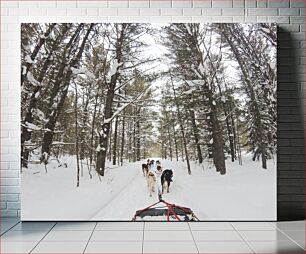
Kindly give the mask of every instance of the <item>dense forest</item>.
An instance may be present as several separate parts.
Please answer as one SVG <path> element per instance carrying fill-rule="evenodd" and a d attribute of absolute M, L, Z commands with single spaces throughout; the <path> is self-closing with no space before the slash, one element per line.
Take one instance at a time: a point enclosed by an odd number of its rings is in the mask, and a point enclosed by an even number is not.
<path fill-rule="evenodd" d="M 200 164 L 208 160 L 221 175 L 226 174 L 226 163 L 238 161 L 243 166 L 243 154 L 251 153 L 254 161 L 260 160 L 263 169 L 268 169 L 267 162 L 276 152 L 276 88 L 277 84 L 276 71 L 276 26 L 272 24 L 173 24 L 157 25 L 130 23 L 105 24 L 83 23 L 28 23 L 21 25 L 21 153 L 22 171 L 26 171 L 31 165 L 40 164 L 42 171 L 48 172 L 48 165 L 51 160 L 58 160 L 58 167 L 68 167 L 60 158 L 67 156 L 76 161 L 77 186 L 80 186 L 80 177 L 84 174 L 104 176 L 107 162 L 116 165 L 143 160 L 152 157 L 159 157 L 170 160 L 185 161 L 187 173 L 192 174 L 191 160 Z"/>

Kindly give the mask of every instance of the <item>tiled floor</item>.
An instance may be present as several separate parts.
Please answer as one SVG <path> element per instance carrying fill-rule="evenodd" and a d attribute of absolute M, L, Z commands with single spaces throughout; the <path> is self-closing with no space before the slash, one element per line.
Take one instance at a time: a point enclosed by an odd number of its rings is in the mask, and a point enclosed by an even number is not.
<path fill-rule="evenodd" d="M 15 218 L 1 218 L 1 248 L 0 253 L 120 253 L 287 253 L 305 253 L 305 221 L 283 222 L 204 222 L 182 223 L 136 222 L 60 222 L 56 223 L 50 222 L 20 222 Z"/>

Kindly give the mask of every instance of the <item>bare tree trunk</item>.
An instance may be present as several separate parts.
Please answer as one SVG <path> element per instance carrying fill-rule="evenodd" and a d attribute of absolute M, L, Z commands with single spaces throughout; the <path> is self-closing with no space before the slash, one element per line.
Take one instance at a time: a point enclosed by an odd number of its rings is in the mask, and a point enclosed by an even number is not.
<path fill-rule="evenodd" d="M 123 116 L 121 121 L 122 121 L 121 139 L 120 154 L 120 165 L 123 166 L 124 151 L 125 141 L 125 116 L 124 118 L 125 114 L 125 109 L 123 112 Z"/>
<path fill-rule="evenodd" d="M 239 128 L 237 122 L 238 121 L 236 116 L 235 115 L 236 120 L 236 124 L 233 116 L 232 119 L 232 123 L 234 127 L 235 130 L 237 130 L 233 133 L 237 133 L 235 135 L 235 142 L 236 144 L 238 157 L 239 165 L 242 165 L 241 147 L 240 143 L 239 132 Z"/>
<path fill-rule="evenodd" d="M 84 97 L 85 95 L 83 93 L 83 104 L 84 106 L 83 111 L 82 124 L 80 136 L 81 147 L 80 148 L 80 159 L 81 161 L 84 160 L 85 156 L 85 135 L 86 129 L 85 127 L 88 120 L 88 112 L 89 98 L 89 94 L 87 94 L 87 96 L 86 101 Z"/>
<path fill-rule="evenodd" d="M 141 140 L 140 133 L 140 113 L 141 109 L 139 108 L 140 109 L 136 109 L 136 114 L 137 118 L 136 123 L 136 160 L 139 161 L 141 160 L 140 147 Z"/>
<path fill-rule="evenodd" d="M 89 156 L 90 160 L 90 167 L 91 167 L 93 159 L 93 152 L 92 148 L 94 147 L 94 133 L 96 117 L 97 108 L 98 94 L 96 94 L 95 99 L 95 103 L 94 107 L 92 123 L 91 124 L 91 131 L 90 144 L 90 148 L 91 148 L 89 152 L 90 152 Z"/>
<path fill-rule="evenodd" d="M 236 129 L 234 117 L 232 112 L 230 114 L 230 120 L 233 132 L 233 136 L 234 152 L 235 160 L 237 160 L 238 147 L 237 136 L 237 131 Z M 231 108 L 231 111 L 235 110 L 232 108 Z"/>
<path fill-rule="evenodd" d="M 133 122 L 133 162 L 136 162 L 136 157 L 137 159 L 136 154 L 136 122 L 134 117 Z"/>
<path fill-rule="evenodd" d="M 180 141 L 181 147 L 181 151 L 182 161 L 184 162 L 185 161 L 184 150 L 184 146 L 183 142 L 184 144 L 183 139 L 181 136 Z"/>
<path fill-rule="evenodd" d="M 234 141 L 234 137 L 233 137 L 234 135 L 230 124 L 228 118 L 226 118 L 227 133 L 229 138 L 230 145 L 231 161 L 234 162 L 235 160 L 235 154 Z"/>
<path fill-rule="evenodd" d="M 182 138 L 184 148 L 186 159 L 188 174 L 191 175 L 191 171 L 189 158 L 188 153 L 187 144 L 186 140 L 185 133 L 183 125 L 181 113 L 179 107 L 177 100 L 177 98 L 175 88 L 173 83 L 172 76 L 171 77 L 172 89 L 174 94 L 174 98 L 177 110 L 177 114 L 179 122 Z"/>
<path fill-rule="evenodd" d="M 144 159 L 147 157 L 147 153 L 146 144 L 147 146 L 146 141 L 146 137 L 145 137 L 143 151 L 143 157 Z"/>
<path fill-rule="evenodd" d="M 187 166 L 188 174 L 191 175 L 191 171 L 189 157 L 188 152 L 186 139 L 185 134 L 185 132 L 182 124 L 180 124 L 180 125 L 182 136 L 183 143 L 185 154 Z"/>
<path fill-rule="evenodd" d="M 224 147 L 222 135 L 222 131 L 220 126 L 219 121 L 214 113 L 211 113 L 211 118 L 213 126 L 213 135 L 212 133 L 213 139 L 213 158 L 214 164 L 218 173 L 219 171 L 221 175 L 224 175 L 226 172 L 225 160 L 224 153 Z"/>
<path fill-rule="evenodd" d="M 161 156 L 164 160 L 164 142 L 162 139 L 161 144 Z"/>
<path fill-rule="evenodd" d="M 174 140 L 175 147 L 176 161 L 178 161 L 178 144 L 176 143 L 178 143 L 176 135 L 174 121 L 172 125 Z"/>
<path fill-rule="evenodd" d="M 103 123 L 101 133 L 102 131 L 102 135 L 99 135 L 99 147 L 97 150 L 97 156 L 96 169 L 99 175 L 104 176 L 105 165 L 106 155 L 106 151 L 108 143 L 108 138 L 110 126 L 110 123 L 106 122 L 107 123 Z"/>
<path fill-rule="evenodd" d="M 203 162 L 203 158 L 201 149 L 199 141 L 199 135 L 198 128 L 196 124 L 195 118 L 195 114 L 193 110 L 190 111 L 191 118 L 193 129 L 195 142 L 197 151 L 197 155 L 199 163 L 201 164 Z"/>
<path fill-rule="evenodd" d="M 127 153 L 128 151 L 129 162 L 133 161 L 132 160 L 132 154 L 133 156 L 132 150 L 133 152 L 132 147 L 132 134 L 131 136 L 132 132 L 132 121 L 129 121 L 128 124 L 128 133 L 129 137 L 128 135 L 129 140 L 128 138 L 129 142 L 128 149 Z"/>
<path fill-rule="evenodd" d="M 171 134 L 170 129 L 170 125 L 168 124 L 167 130 L 168 134 L 169 146 L 169 153 L 171 161 L 172 161 L 173 154 L 172 153 L 172 140 L 171 136 L 170 132 Z"/>
<path fill-rule="evenodd" d="M 262 151 L 261 156 L 262 154 L 261 158 L 262 156 L 262 167 L 263 169 L 267 169 L 267 157 L 265 153 L 266 149 L 266 147 L 263 143 L 262 145 Z"/>
<path fill-rule="evenodd" d="M 114 135 L 113 146 L 113 165 L 116 165 L 117 153 L 117 144 L 118 128 L 118 115 L 115 119 Z"/>
<path fill-rule="evenodd" d="M 75 147 L 77 163 L 77 187 L 79 187 L 80 179 L 80 174 L 79 157 L 79 147 L 78 130 L 78 115 L 77 110 L 78 112 L 77 105 L 78 96 L 77 93 L 78 93 L 77 88 L 77 84 L 75 84 L 75 136 L 76 134 L 75 143 Z"/>
<path fill-rule="evenodd" d="M 112 157 L 112 134 L 113 136 L 112 132 L 112 128 L 113 130 L 112 125 L 112 121 L 110 124 L 109 139 L 108 143 L 109 145 L 108 144 L 109 149 L 108 154 L 108 159 L 111 163 Z"/>

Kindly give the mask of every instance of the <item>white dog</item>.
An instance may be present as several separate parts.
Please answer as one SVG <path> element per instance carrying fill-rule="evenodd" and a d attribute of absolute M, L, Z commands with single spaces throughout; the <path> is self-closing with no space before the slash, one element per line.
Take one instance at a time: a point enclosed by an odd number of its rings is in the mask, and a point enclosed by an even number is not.
<path fill-rule="evenodd" d="M 147 179 L 148 186 L 150 195 L 151 198 L 152 196 L 152 192 L 155 192 L 156 178 L 155 174 L 154 173 L 150 171 L 148 174 Z"/>

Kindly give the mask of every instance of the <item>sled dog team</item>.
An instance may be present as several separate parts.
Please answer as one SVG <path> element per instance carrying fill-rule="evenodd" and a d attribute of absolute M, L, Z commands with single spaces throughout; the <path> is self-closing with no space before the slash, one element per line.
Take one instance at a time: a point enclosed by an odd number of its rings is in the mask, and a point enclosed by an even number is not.
<path fill-rule="evenodd" d="M 159 160 L 152 160 L 148 159 L 146 164 L 142 164 L 142 168 L 143 174 L 147 181 L 147 185 L 149 190 L 150 197 L 152 197 L 152 193 L 155 192 L 155 187 L 157 184 L 158 194 L 160 196 L 164 193 L 164 189 L 165 191 L 166 189 L 168 194 L 169 192 L 170 183 L 172 182 L 173 172 L 171 169 L 167 169 L 163 170 L 161 164 Z"/>

